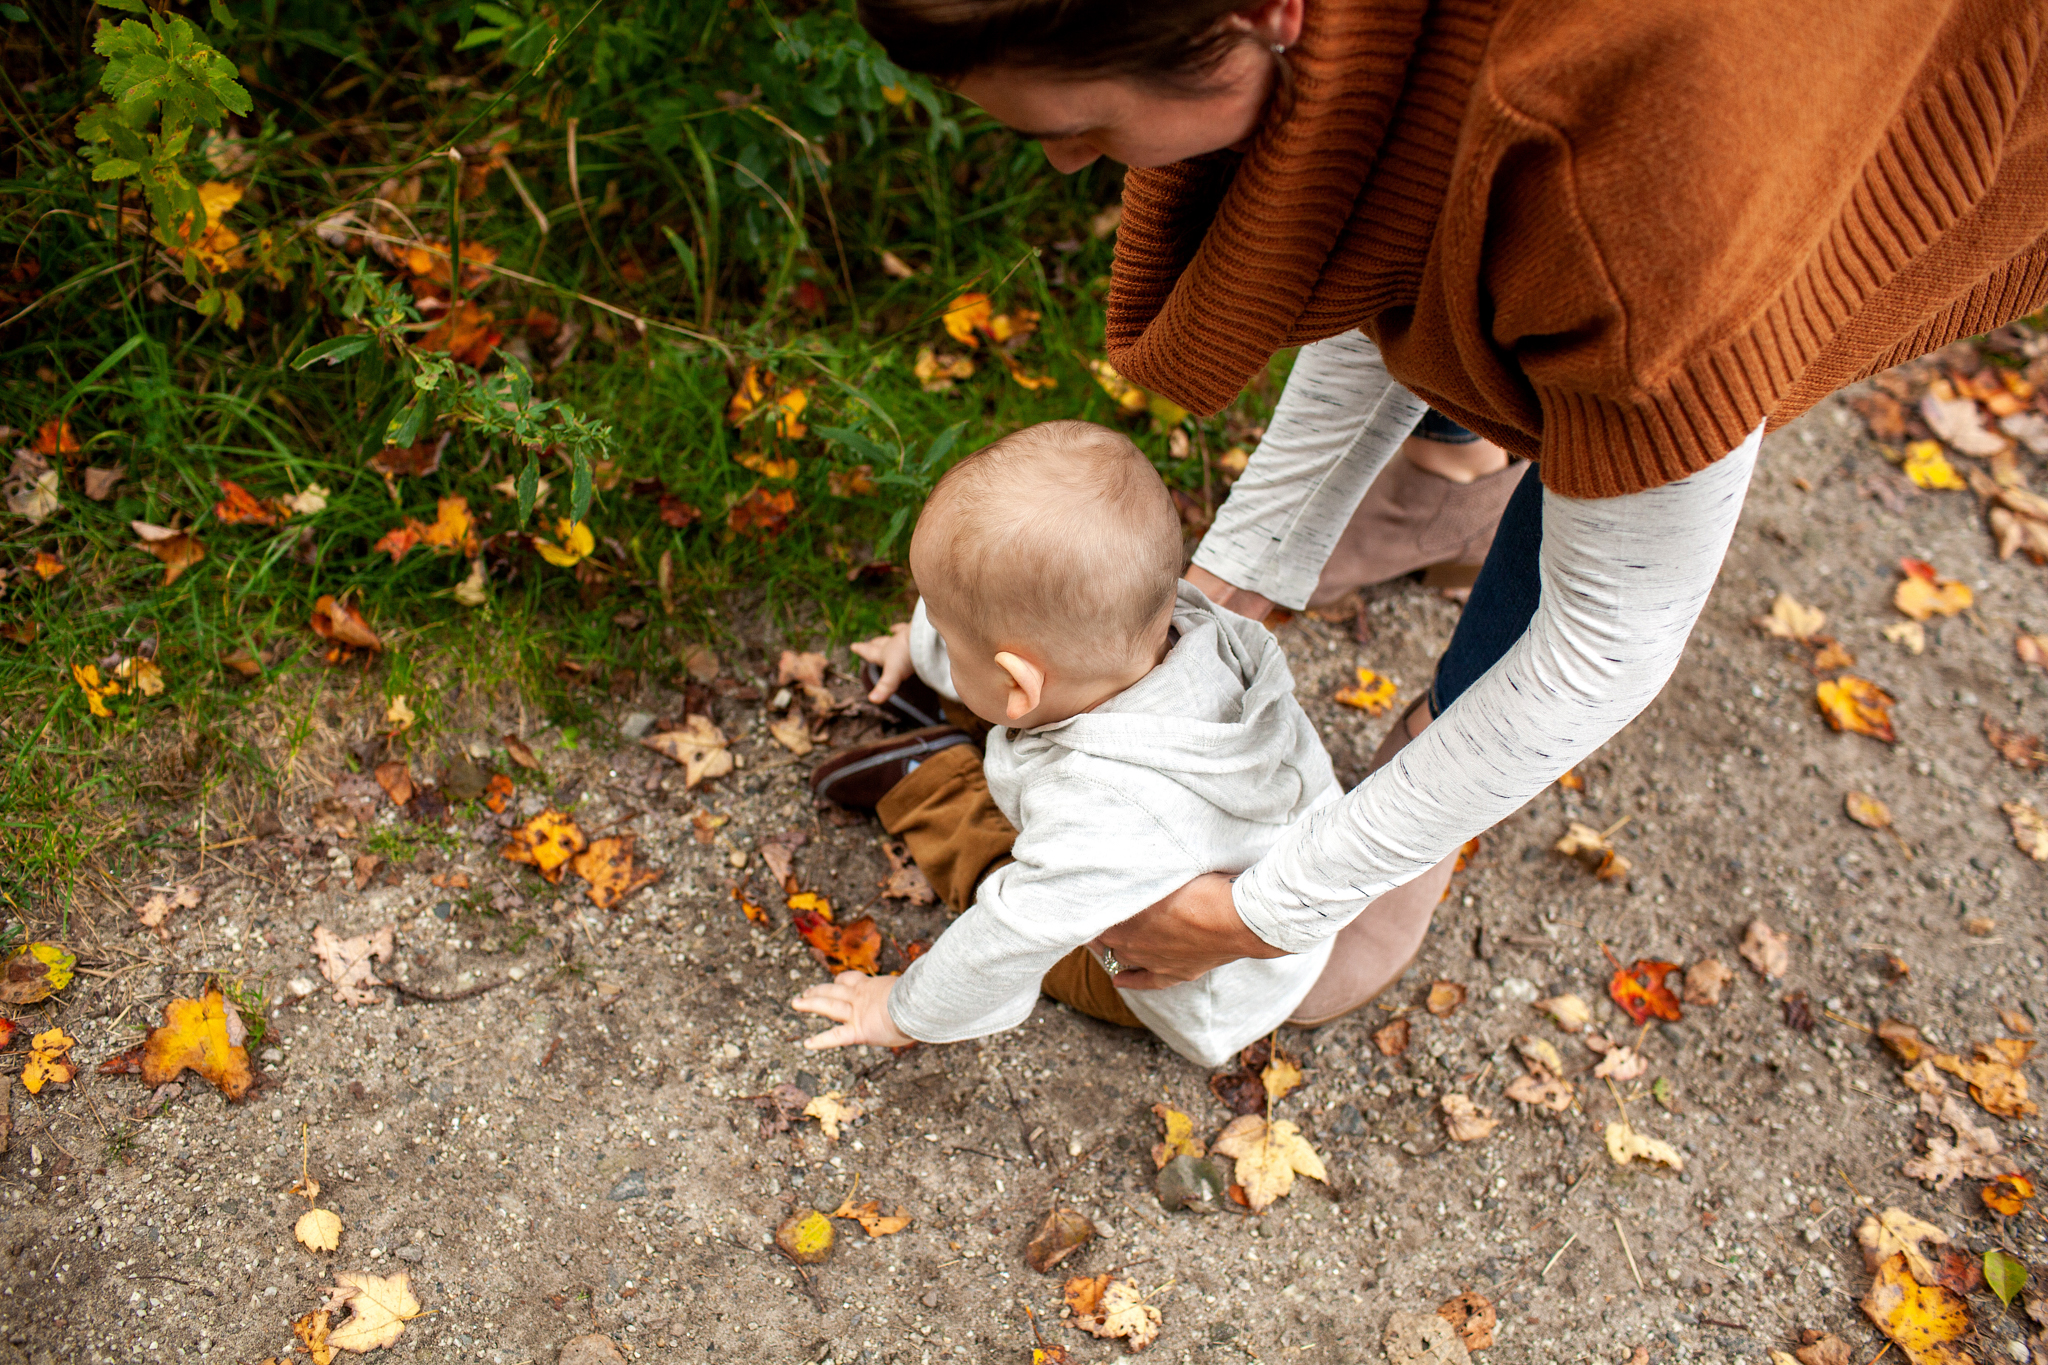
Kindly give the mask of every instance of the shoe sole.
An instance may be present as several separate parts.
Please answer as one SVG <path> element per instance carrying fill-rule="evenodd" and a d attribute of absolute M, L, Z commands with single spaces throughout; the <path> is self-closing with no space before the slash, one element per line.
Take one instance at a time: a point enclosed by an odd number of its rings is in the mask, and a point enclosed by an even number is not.
<path fill-rule="evenodd" d="M 880 766 L 912 759 L 922 761 L 941 751 L 960 744 L 973 742 L 971 736 L 956 730 L 951 735 L 937 736 L 908 748 L 891 748 L 826 770 L 821 766 L 821 771 L 812 778 L 811 791 L 814 797 L 833 801 L 837 804 L 847 805 L 831 795 L 831 789 L 838 783 L 868 772 Z"/>

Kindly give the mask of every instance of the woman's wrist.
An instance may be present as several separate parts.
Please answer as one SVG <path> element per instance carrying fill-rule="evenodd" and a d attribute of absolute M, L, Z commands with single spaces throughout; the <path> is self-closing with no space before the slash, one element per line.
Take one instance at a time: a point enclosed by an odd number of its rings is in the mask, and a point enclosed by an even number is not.
<path fill-rule="evenodd" d="M 1273 601 L 1259 594 L 1233 585 L 1209 571 L 1198 566 L 1190 566 L 1183 577 L 1217 605 L 1253 620 L 1263 621 L 1273 608 Z"/>

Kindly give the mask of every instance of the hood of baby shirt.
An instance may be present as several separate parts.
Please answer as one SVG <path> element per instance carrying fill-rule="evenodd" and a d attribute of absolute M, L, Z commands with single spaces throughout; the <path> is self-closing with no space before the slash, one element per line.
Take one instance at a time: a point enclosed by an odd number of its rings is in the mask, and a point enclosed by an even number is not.
<path fill-rule="evenodd" d="M 1179 637 L 1164 660 L 1145 677 L 1093 711 L 1028 731 L 1008 731 L 988 749 L 991 784 L 1030 781 L 1036 769 L 1085 757 L 1131 765 L 1174 782 L 1233 817 L 1259 823 L 1285 824 L 1302 814 L 1335 783 L 1327 753 L 1293 695 L 1293 680 L 1279 644 L 1263 626 L 1214 605 L 1195 586 L 1180 583 L 1173 619 Z"/>

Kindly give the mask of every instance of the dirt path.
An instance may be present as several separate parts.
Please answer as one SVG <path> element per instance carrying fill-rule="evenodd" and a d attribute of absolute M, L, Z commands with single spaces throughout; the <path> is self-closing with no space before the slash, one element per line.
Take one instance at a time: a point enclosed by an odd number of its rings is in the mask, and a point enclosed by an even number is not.
<path fill-rule="evenodd" d="M 1487 836 L 1390 1007 L 1412 1006 L 1436 978 L 1464 984 L 1468 1002 L 1443 1019 L 1418 1010 L 1406 1055 L 1386 1059 L 1369 1039 L 1387 1008 L 1283 1040 L 1309 1071 L 1282 1106 L 1328 1160 L 1328 1188 L 1305 1181 L 1264 1215 L 1164 1213 L 1152 1194 L 1153 1103 L 1186 1109 L 1207 1138 L 1228 1118 L 1201 1073 L 1150 1042 L 1044 1004 L 1023 1029 L 976 1043 L 870 1056 L 806 1056 L 786 998 L 818 972 L 773 899 L 770 925 L 749 924 L 729 893 L 737 875 L 766 892 L 756 841 L 801 829 L 796 876 L 847 910 L 869 900 L 887 870 L 875 825 L 812 810 L 799 764 L 768 741 L 760 698 L 712 702 L 748 765 L 698 801 L 668 761 L 613 735 L 565 750 L 557 733 L 530 734 L 548 783 L 524 785 L 511 813 L 565 805 L 586 830 L 631 829 L 663 879 L 609 915 L 497 858 L 500 822 L 463 826 L 353 886 L 353 851 L 288 805 L 282 834 L 152 870 L 123 893 L 196 883 L 206 894 L 162 942 L 109 903 L 75 928 L 92 966 L 53 1011 L 95 1065 L 211 972 L 269 982 L 275 1007 L 256 1092 L 236 1106 L 193 1078 L 158 1111 L 132 1076 L 13 1095 L 13 1141 L 0 1169 L 0 1362 L 235 1361 L 290 1355 L 292 1319 L 317 1306 L 330 1270 L 408 1271 L 426 1309 L 392 1349 L 403 1359 L 552 1363 L 570 1336 L 602 1331 L 639 1360 L 912 1363 L 1028 1360 L 1028 1309 L 1077 1362 L 1124 1354 L 1060 1323 L 1060 1275 L 1116 1269 L 1145 1289 L 1166 1323 L 1149 1355 L 1167 1360 L 1378 1361 L 1389 1310 L 1425 1311 L 1466 1288 L 1495 1301 L 1501 1325 L 1486 1362 L 1759 1361 L 1813 1327 L 1839 1332 L 1865 1361 L 1882 1345 L 1856 1309 L 1868 1282 L 1853 1232 L 1868 1210 L 1897 1205 L 1935 1222 L 1974 1253 L 2000 1243 L 2038 1264 L 2045 1248 L 2037 1212 L 2000 1226 L 1967 1180 L 1935 1193 L 1899 1173 L 1930 1131 L 1864 1027 L 1896 1014 L 1955 1052 L 2010 1030 L 1997 1011 L 2043 1008 L 2044 870 L 2016 851 L 1999 804 L 2040 790 L 1985 743 L 1980 716 L 2039 731 L 2048 681 L 2013 657 L 2014 629 L 2048 629 L 2041 568 L 1994 560 L 1971 494 L 1870 495 L 1897 478 L 1836 401 L 1771 440 L 1721 585 L 1676 680 L 1648 713 L 1583 768 L 1584 792 L 1550 791 Z M 1529 1009 L 1533 998 L 1576 991 L 1617 1038 L 1636 1034 L 1606 998 L 1605 943 L 1620 957 L 1734 966 L 1724 1003 L 1647 1031 L 1648 1074 L 1622 1088 L 1634 1123 L 1686 1153 L 1682 1174 L 1613 1165 L 1601 1140 L 1616 1107 L 1586 1048 Z M 1406 585 L 1374 596 L 1365 646 L 1344 626 L 1302 619 L 1281 634 L 1347 780 L 1386 724 L 1326 701 L 1359 662 L 1392 674 L 1410 696 L 1453 627 L 1455 608 Z M 1821 607 L 1865 675 L 1897 696 L 1898 745 L 1830 732 L 1816 714 L 1807 652 L 1750 627 L 1780 589 Z M 395 921 L 402 979 L 440 995 L 502 982 L 453 1004 L 402 997 L 355 1008 L 313 989 L 312 926 L 356 935 Z M 1932 626 L 1921 658 L 1881 638 L 1900 554 L 1919 555 L 1978 588 L 1977 612 Z M 858 1191 L 914 1218 L 907 1231 L 871 1241 L 842 1221 L 835 1260 L 800 1274 L 768 1242 L 792 1208 L 833 1206 Z M 1551 1115 L 1503 1099 L 1525 1033 L 1556 1042 L 1578 1088 L 1579 1108 Z M 782 1084 L 857 1097 L 867 1113 L 834 1143 L 808 1120 L 764 1137 L 757 1097 Z M 313 1255 L 293 1241 L 301 1125 L 310 1125 L 312 1169 L 346 1226 L 337 1254 Z M 1021 1245 L 1055 1200 L 1086 1213 L 1101 1236 L 1046 1279 L 1025 1266 Z M 1629 877 L 1604 883 L 1550 850 L 1570 818 L 1605 828 L 1622 819 Z M 1735 953 L 1757 916 L 1793 935 L 1789 976 L 1765 983 Z M 1978 1359 L 2026 1360 L 2021 1323 L 1978 1294 Z M 1486 1140 L 1449 1143 L 1437 1105 L 1457 1090 L 1505 1120 Z M 1887 801 L 1911 849 L 1843 818 L 1851 788 Z M 882 902 L 871 910 L 897 944 L 937 933 L 938 913 Z M 2040 1127 L 1978 1115 L 2032 1168 Z M 1818 1027 L 1789 1029 L 1780 997 L 1804 991 Z M 672 695 L 618 704 L 617 713 L 681 714 Z M 700 808 L 731 819 L 702 843 L 687 815 Z"/>

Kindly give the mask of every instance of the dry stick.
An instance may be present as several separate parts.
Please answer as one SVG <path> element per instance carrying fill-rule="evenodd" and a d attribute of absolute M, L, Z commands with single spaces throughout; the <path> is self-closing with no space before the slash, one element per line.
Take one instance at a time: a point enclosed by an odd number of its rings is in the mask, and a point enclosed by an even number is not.
<path fill-rule="evenodd" d="M 1612 1219 L 1619 1240 L 1640 1292 L 1648 1292 L 1634 1258 L 1618 1215 Z"/>
<path fill-rule="evenodd" d="M 1543 1269 L 1538 1276 L 1539 1284 L 1545 1280 L 1550 1269 L 1554 1267 L 1557 1261 L 1576 1240 L 1578 1234 L 1574 1231 L 1546 1263 Z"/>
<path fill-rule="evenodd" d="M 1824 1016 L 1831 1020 L 1860 1030 L 1872 1036 L 1876 1036 L 1874 1030 L 1858 1022 L 1842 1017 L 1823 1007 L 1822 1012 Z"/>

